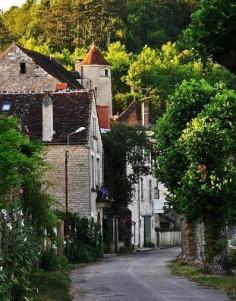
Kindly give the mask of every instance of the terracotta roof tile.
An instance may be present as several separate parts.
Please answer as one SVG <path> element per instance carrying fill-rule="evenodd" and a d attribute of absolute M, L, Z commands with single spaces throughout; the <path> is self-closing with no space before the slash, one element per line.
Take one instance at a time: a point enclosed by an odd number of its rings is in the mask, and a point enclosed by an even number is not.
<path fill-rule="evenodd" d="M 112 119 L 112 123 L 124 123 L 133 124 L 131 125 L 140 124 L 141 126 L 142 121 L 141 104 L 140 102 L 133 100 L 122 113 L 115 118 Z M 149 125 L 154 124 L 154 118 L 149 113 Z"/>
<path fill-rule="evenodd" d="M 105 105 L 97 105 L 96 108 L 97 106 L 97 111 L 99 124 L 100 128 L 107 129 L 111 128 L 110 127 L 109 120 L 109 106 Z"/>
<path fill-rule="evenodd" d="M 90 49 L 89 51 L 82 62 L 81 61 L 80 65 L 109 65 L 109 64 L 105 59 L 99 50 L 94 44 Z"/>

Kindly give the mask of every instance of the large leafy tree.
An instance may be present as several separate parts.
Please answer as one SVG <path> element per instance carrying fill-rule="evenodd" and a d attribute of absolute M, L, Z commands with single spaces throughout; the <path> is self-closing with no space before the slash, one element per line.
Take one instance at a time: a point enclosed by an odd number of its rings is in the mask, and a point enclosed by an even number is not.
<path fill-rule="evenodd" d="M 176 41 L 178 36 L 182 31 L 190 22 L 190 18 L 191 14 L 196 8 L 198 1 L 171 0 L 130 0 L 125 1 L 125 9 L 119 14 L 114 27 L 116 37 L 122 41 L 127 46 L 128 50 L 136 52 L 140 51 L 145 45 L 156 48 L 169 41 Z"/>
<path fill-rule="evenodd" d="M 190 81 L 185 81 L 178 87 L 176 89 L 172 95 L 168 97 L 167 102 L 166 111 L 162 118 L 158 119 L 156 129 L 157 151 L 157 169 L 156 167 L 157 178 L 165 184 L 169 192 L 169 201 L 171 206 L 179 213 L 183 213 L 181 210 L 176 198 L 176 191 L 180 188 L 182 184 L 181 180 L 187 168 L 187 160 L 178 142 L 188 122 L 189 122 L 200 113 L 205 105 L 210 102 L 215 93 L 215 89 L 204 80 L 198 81 L 192 80 Z M 194 260 L 196 257 L 196 243 L 194 235 L 195 229 L 194 222 L 186 216 L 186 232 L 186 238 L 183 234 L 184 241 L 182 245 L 183 249 L 183 256 L 185 256 L 187 260 Z"/>
<path fill-rule="evenodd" d="M 105 57 L 111 66 L 112 76 L 112 81 L 113 103 L 113 112 L 121 111 L 126 106 L 127 102 L 127 93 L 129 93 L 129 88 L 125 81 L 124 77 L 127 73 L 130 66 L 132 62 L 133 57 L 132 53 L 128 53 L 126 49 L 125 45 L 123 45 L 119 42 L 116 42 L 109 45 L 107 52 L 105 53 Z"/>
<path fill-rule="evenodd" d="M 180 213 L 184 215 L 192 230 L 188 239 L 187 244 L 189 248 L 186 255 L 190 257 L 196 256 L 196 249 L 194 248 L 194 223 L 197 221 L 204 221 L 207 225 L 211 225 L 213 217 L 222 221 L 217 221 L 218 229 L 212 227 L 219 237 L 222 226 L 226 221 L 229 216 L 229 211 L 232 209 L 233 183 L 234 172 L 230 163 L 230 156 L 235 150 L 235 144 L 233 144 L 235 132 L 235 93 L 226 89 L 224 85 L 217 84 L 213 87 L 204 80 L 198 81 L 193 80 L 189 82 L 184 81 L 168 99 L 166 112 L 161 119 L 158 120 L 156 129 L 157 147 L 157 177 L 164 183 L 170 192 L 169 197 L 170 204 Z M 212 238 L 209 245 L 209 250 L 213 250 Z M 208 257 L 208 261 L 213 257 Z M 212 235 L 213 239 L 217 236 Z"/>
<path fill-rule="evenodd" d="M 126 79 L 127 84 L 129 85 L 132 93 L 142 98 L 144 93 L 148 92 L 151 99 L 151 108 L 154 114 L 160 116 L 164 112 L 166 99 L 170 94 L 174 92 L 176 85 L 180 84 L 184 79 L 186 80 L 197 79 L 195 80 L 205 79 L 211 83 L 222 81 L 230 86 L 235 84 L 235 79 L 230 72 L 219 65 L 215 64 L 210 60 L 206 62 L 196 56 L 194 52 L 187 50 L 179 51 L 175 43 L 168 43 L 162 46 L 161 50 L 156 50 L 145 46 L 141 53 L 138 55 L 136 60 L 130 66 Z"/>
<path fill-rule="evenodd" d="M 234 0 L 202 0 L 198 9 L 192 16 L 192 20 L 191 24 L 185 33 L 186 40 L 191 47 L 194 47 L 200 51 L 203 56 L 207 56 L 212 55 L 215 60 L 226 67 L 234 73 L 236 73 L 236 24 L 236 4 Z"/>
<path fill-rule="evenodd" d="M 2 51 L 9 46 L 12 40 L 12 35 L 8 29 L 7 28 L 5 24 L 2 16 L 0 14 L 0 51 Z"/>
<path fill-rule="evenodd" d="M 203 220 L 205 227 L 205 262 L 214 266 L 218 257 L 224 250 L 225 246 L 222 231 L 226 225 L 231 219 L 232 215 L 235 211 L 236 189 L 236 167 L 233 163 L 233 159 L 236 149 L 235 137 L 236 131 L 236 92 L 225 89 L 219 89 L 217 94 L 213 97 L 212 102 L 209 103 L 198 116 L 191 121 L 183 132 L 179 141 L 188 164 L 182 178 L 180 187 L 176 190 L 176 200 L 181 210 L 187 218 L 198 222 Z"/>

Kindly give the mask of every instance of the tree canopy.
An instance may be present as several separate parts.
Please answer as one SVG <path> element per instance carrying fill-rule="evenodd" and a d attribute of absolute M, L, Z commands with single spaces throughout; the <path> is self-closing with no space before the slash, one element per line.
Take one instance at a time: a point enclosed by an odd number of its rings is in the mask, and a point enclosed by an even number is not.
<path fill-rule="evenodd" d="M 192 21 L 185 33 L 185 38 L 188 45 L 200 51 L 203 56 L 213 55 L 214 60 L 228 68 L 232 72 L 236 73 L 236 23 L 236 4 L 234 0 L 202 0 L 199 5 L 199 9 L 192 14 Z"/>
<path fill-rule="evenodd" d="M 223 245 L 218 243 L 222 240 L 221 232 L 226 223 L 230 221 L 235 208 L 235 197 L 236 169 L 233 160 L 235 152 L 236 116 L 236 94 L 234 90 L 229 90 L 222 84 L 209 85 L 204 79 L 198 82 L 193 80 L 189 82 L 184 81 L 168 99 L 166 112 L 157 123 L 156 131 L 157 143 L 157 177 L 167 186 L 169 193 L 169 202 L 177 211 L 185 216 L 189 221 L 204 222 L 206 231 L 205 235 L 206 243 L 206 261 L 210 264 L 216 254 L 222 251 Z"/>
<path fill-rule="evenodd" d="M 176 41 L 177 37 L 190 22 L 190 16 L 197 6 L 198 0 L 147 0 L 143 1 L 139 0 L 132 1 L 126 0 L 117 1 L 111 0 L 43 0 L 38 1 L 28 0 L 20 7 L 13 6 L 3 14 L 3 24 L 1 27 L 5 27 L 3 44 L 0 45 L 2 50 L 12 41 L 24 41 L 28 39 L 33 39 L 37 45 L 46 43 L 51 48 L 53 52 L 59 52 L 66 48 L 72 53 L 76 47 L 89 47 L 93 41 L 103 49 L 107 47 L 111 42 L 118 41 L 126 45 L 129 51 L 140 51 L 146 43 L 151 47 L 158 47 L 169 41 Z M 11 35 L 8 41 L 8 31 Z"/>

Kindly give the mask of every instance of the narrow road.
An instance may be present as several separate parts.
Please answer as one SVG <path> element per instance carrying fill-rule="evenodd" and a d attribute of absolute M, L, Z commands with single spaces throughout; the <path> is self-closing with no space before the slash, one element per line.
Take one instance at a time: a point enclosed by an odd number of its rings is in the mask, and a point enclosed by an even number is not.
<path fill-rule="evenodd" d="M 224 301 L 228 300 L 226 296 L 219 291 L 211 289 L 207 289 L 197 284 L 185 279 L 171 275 L 167 267 L 169 261 L 173 260 L 179 253 L 179 249 L 173 248 L 146 252 L 128 256 L 122 256 L 114 257 L 92 265 L 73 271 L 71 276 L 73 291 L 75 296 L 74 301 L 156 301 Z"/>

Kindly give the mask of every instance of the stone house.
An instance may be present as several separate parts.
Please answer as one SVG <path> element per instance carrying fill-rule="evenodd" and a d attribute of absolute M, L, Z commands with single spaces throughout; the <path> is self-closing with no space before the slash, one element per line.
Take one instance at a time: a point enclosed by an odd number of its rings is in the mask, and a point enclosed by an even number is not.
<path fill-rule="evenodd" d="M 26 49 L 19 44 L 13 43 L 7 50 L 0 55 L 0 90 L 2 105 L 1 110 L 4 114 L 14 113 L 19 117 L 24 129 L 25 125 L 32 139 L 42 139 L 45 143 L 45 158 L 51 167 L 48 177 L 52 183 L 50 192 L 58 202 L 57 208 L 64 208 L 65 198 L 65 151 L 67 147 L 67 135 L 74 131 L 79 127 L 83 127 L 87 129 L 81 133 L 70 136 L 70 154 L 68 160 L 68 178 L 69 210 L 80 213 L 85 216 L 97 217 L 97 213 L 101 218 L 102 214 L 96 207 L 101 207 L 102 203 L 96 203 L 97 189 L 103 184 L 103 149 L 100 131 L 101 123 L 104 128 L 108 128 L 109 115 L 112 110 L 111 99 L 111 88 L 110 67 L 97 48 L 93 46 L 82 63 L 80 69 L 82 78 L 78 71 L 72 72 L 68 71 L 54 59 L 31 50 Z M 104 82 L 109 82 L 104 95 Z M 9 106 L 11 112 L 3 112 Z M 98 116 L 101 117 L 98 124 Z"/>
<path fill-rule="evenodd" d="M 64 67 L 51 57 L 46 56 L 42 54 L 24 48 L 18 44 L 14 43 L 0 55 L 0 91 L 11 92 L 22 91 L 20 92 L 43 91 L 50 91 L 67 89 L 74 90 L 83 89 L 83 86 L 79 82 L 79 74 L 67 71 Z"/>
<path fill-rule="evenodd" d="M 56 200 L 55 208 L 64 211 L 65 207 L 65 156 L 67 148 L 69 152 L 68 165 L 68 207 L 69 211 L 78 213 L 87 217 L 102 218 L 102 209 L 97 207 L 96 201 L 97 197 L 97 187 L 101 187 L 103 180 L 103 149 L 94 98 L 92 92 L 80 91 L 60 91 L 58 92 L 16 93 L 12 94 L 8 93 L 0 93 L 0 110 L 1 114 L 7 114 L 16 115 L 19 119 L 22 130 L 26 132 L 30 139 L 44 140 L 44 155 L 45 159 L 48 164 L 48 168 L 45 177 L 50 183 L 48 191 Z M 86 129 L 78 133 L 70 136 L 69 147 L 67 143 L 68 134 L 75 132 L 80 126 Z"/>

